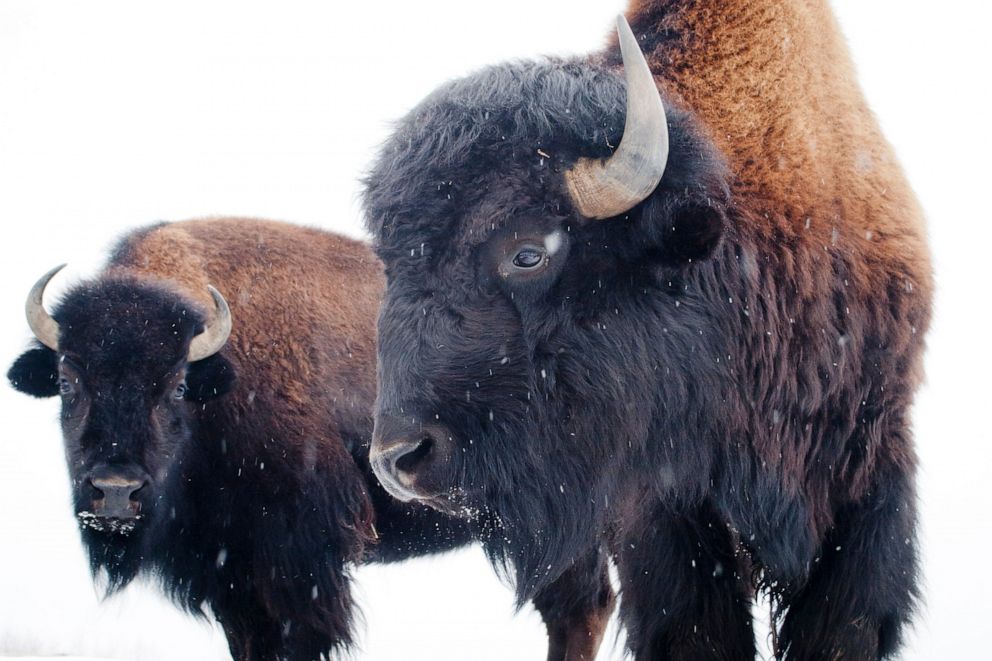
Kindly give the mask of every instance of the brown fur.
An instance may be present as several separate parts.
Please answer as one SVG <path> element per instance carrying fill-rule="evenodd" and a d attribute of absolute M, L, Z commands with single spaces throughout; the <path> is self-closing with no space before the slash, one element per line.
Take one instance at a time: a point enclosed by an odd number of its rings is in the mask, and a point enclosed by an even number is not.
<path fill-rule="evenodd" d="M 729 0 L 633 1 L 627 14 L 663 90 L 694 111 L 709 129 L 712 138 L 727 157 L 734 175 L 733 192 L 737 211 L 748 216 L 738 227 L 756 244 L 771 243 L 792 254 L 783 274 L 805 297 L 823 289 L 812 277 L 826 253 L 845 252 L 854 266 L 849 278 L 853 291 L 870 298 L 881 280 L 896 278 L 912 285 L 918 308 L 926 308 L 932 296 L 933 282 L 922 213 L 894 154 L 862 96 L 841 32 L 825 0 L 756 0 L 740 4 Z"/>
<path fill-rule="evenodd" d="M 113 268 L 180 282 L 187 294 L 209 309 L 211 305 L 206 285 L 211 283 L 223 293 L 231 308 L 234 324 L 225 355 L 239 362 L 251 361 L 252 380 L 240 379 L 228 397 L 246 424 L 258 426 L 258 417 L 278 413 L 282 418 L 277 427 L 295 430 L 296 453 L 303 453 L 302 440 L 316 439 L 321 455 L 347 458 L 339 429 L 311 426 L 334 419 L 355 436 L 365 436 L 370 423 L 369 403 L 374 400 L 375 319 L 384 284 L 381 265 L 365 244 L 326 232 L 273 221 L 234 218 L 195 220 L 158 226 L 132 237 L 113 260 Z M 286 456 L 287 464 L 301 465 L 302 456 Z M 280 402 L 279 408 L 263 408 L 270 399 Z M 256 391 L 260 383 L 271 389 L 268 393 Z M 257 449 L 247 447 L 241 450 L 252 457 Z M 306 338 L 305 344 L 291 340 L 296 337 Z"/>
<path fill-rule="evenodd" d="M 830 244 L 831 230 L 836 227 L 842 233 L 840 247 L 863 257 L 864 265 L 885 264 L 905 271 L 923 286 L 930 287 L 930 269 L 920 209 L 858 86 L 853 66 L 836 22 L 825 0 L 759 0 L 743 3 L 721 0 L 664 1 L 633 1 L 628 15 L 663 90 L 691 109 L 711 129 L 711 136 L 727 157 L 736 176 L 734 192 L 740 206 L 756 214 L 748 226 L 763 237 L 791 240 L 820 249 Z M 806 228 L 804 221 L 811 216 L 834 220 Z M 875 279 L 868 267 L 854 276 L 870 282 Z"/>

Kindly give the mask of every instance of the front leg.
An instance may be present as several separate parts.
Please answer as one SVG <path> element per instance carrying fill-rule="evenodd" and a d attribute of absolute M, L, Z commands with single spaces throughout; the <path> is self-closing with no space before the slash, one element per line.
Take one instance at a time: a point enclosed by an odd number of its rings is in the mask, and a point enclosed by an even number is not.
<path fill-rule="evenodd" d="M 793 661 L 875 661 L 895 655 L 899 648 L 904 630 L 911 619 L 919 595 L 915 503 L 911 470 L 901 469 L 877 476 L 872 489 L 859 503 L 846 507 L 837 515 L 834 529 L 828 535 L 806 584 L 783 604 L 788 608 L 777 644 L 779 657 Z"/>
<path fill-rule="evenodd" d="M 218 592 L 207 601 L 226 634 L 233 661 L 314 661 L 330 657 L 348 647 L 351 640 L 351 601 L 348 576 L 342 562 L 334 559 L 334 554 L 329 549 L 314 547 L 311 554 L 295 565 L 274 551 L 256 554 L 251 565 L 268 570 L 256 573 L 245 563 L 227 563 L 220 572 L 222 579 Z M 303 562 L 311 558 L 330 558 L 330 563 Z"/>
<path fill-rule="evenodd" d="M 547 626 L 549 639 L 548 661 L 592 661 L 596 657 L 606 626 L 615 606 L 615 597 L 609 579 L 606 558 L 602 552 L 595 550 L 575 563 L 557 579 L 535 596 L 533 603 Z"/>
<path fill-rule="evenodd" d="M 228 595 L 230 597 L 212 602 L 211 607 L 217 620 L 225 634 L 233 661 L 277 661 L 282 643 L 278 622 L 272 619 L 265 609 L 256 599 L 254 595 L 241 593 Z"/>
<path fill-rule="evenodd" d="M 734 541 L 725 524 L 706 506 L 676 512 L 658 504 L 652 508 L 647 505 L 636 521 L 628 522 L 614 542 L 614 552 L 621 583 L 621 621 L 626 630 L 628 645 L 636 661 L 754 661 L 755 648 L 750 609 L 750 586 L 739 571 Z"/>

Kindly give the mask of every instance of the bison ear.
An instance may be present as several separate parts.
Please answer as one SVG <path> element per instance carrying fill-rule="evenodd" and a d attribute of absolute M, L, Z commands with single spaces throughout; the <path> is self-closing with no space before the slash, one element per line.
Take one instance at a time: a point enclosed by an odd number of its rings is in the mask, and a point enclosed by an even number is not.
<path fill-rule="evenodd" d="M 726 227 L 730 195 L 730 175 L 722 155 L 714 143 L 703 133 L 692 113 L 673 107 L 668 112 L 670 148 L 665 172 L 655 191 L 631 212 L 637 229 L 650 252 L 675 265 L 704 259 L 712 255 L 718 245 Z"/>
<path fill-rule="evenodd" d="M 39 398 L 59 395 L 57 353 L 47 347 L 39 346 L 27 351 L 17 358 L 9 370 L 7 376 L 12 386 L 19 391 Z"/>
<path fill-rule="evenodd" d="M 187 394 L 186 399 L 198 402 L 203 402 L 224 395 L 232 389 L 236 378 L 234 367 L 227 359 L 218 354 L 214 354 L 206 358 L 189 364 L 186 373 Z"/>
<path fill-rule="evenodd" d="M 724 205 L 715 199 L 667 192 L 658 190 L 643 204 L 639 220 L 644 239 L 652 252 L 665 262 L 671 264 L 681 264 L 708 258 L 718 246 L 725 229 L 726 217 Z"/>

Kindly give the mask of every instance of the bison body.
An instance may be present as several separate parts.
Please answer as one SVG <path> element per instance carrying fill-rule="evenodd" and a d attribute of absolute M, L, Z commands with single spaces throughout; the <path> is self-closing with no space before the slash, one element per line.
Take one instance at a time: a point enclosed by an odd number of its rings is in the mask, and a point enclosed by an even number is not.
<path fill-rule="evenodd" d="M 501 65 L 443 86 L 403 119 L 368 177 L 364 206 L 388 282 L 379 322 L 380 380 L 372 454 L 376 472 L 393 494 L 447 511 L 473 512 L 490 526 L 489 553 L 515 569 L 520 597 L 534 593 L 589 550 L 606 544 L 619 568 L 629 646 L 638 659 L 749 659 L 755 656 L 750 609 L 755 582 L 774 598 L 777 655 L 791 659 L 876 659 L 895 652 L 918 595 L 914 476 L 909 407 L 920 378 L 923 337 L 930 317 L 931 275 L 919 208 L 859 92 L 838 31 L 824 1 L 636 2 L 629 12 L 633 32 L 667 105 L 667 163 L 659 182 L 629 209 L 600 217 L 589 212 L 574 183 L 576 173 L 613 160 L 624 150 L 627 92 L 615 47 L 589 58 Z"/>
<path fill-rule="evenodd" d="M 349 562 L 392 561 L 462 546 L 474 538 L 469 525 L 420 505 L 403 504 L 389 497 L 373 477 L 368 462 L 375 383 L 374 321 L 383 286 L 380 263 L 364 244 L 321 231 L 269 221 L 218 219 L 156 225 L 125 236 L 101 274 L 68 290 L 51 315 L 59 330 L 53 347 L 39 345 L 20 356 L 8 374 L 16 389 L 38 396 L 62 395 L 61 421 L 76 510 L 93 570 L 106 572 L 113 590 L 125 585 L 140 572 L 156 577 L 175 602 L 196 615 L 208 606 L 223 627 L 235 660 L 320 659 L 351 642 L 353 604 L 349 587 Z M 568 645 L 598 644 L 612 595 L 580 594 L 566 578 L 545 592 L 543 610 L 561 660 Z M 224 293 L 233 321 L 227 342 L 206 357 L 193 356 L 195 344 L 219 325 L 208 285 Z"/>

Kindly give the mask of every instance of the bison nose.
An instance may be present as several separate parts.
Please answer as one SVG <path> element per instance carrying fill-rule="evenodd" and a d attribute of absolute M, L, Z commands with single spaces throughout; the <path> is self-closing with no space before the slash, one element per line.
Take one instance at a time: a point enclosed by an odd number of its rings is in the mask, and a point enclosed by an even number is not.
<path fill-rule="evenodd" d="M 396 498 L 406 501 L 414 499 L 430 499 L 447 491 L 450 484 L 452 460 L 454 456 L 454 444 L 450 431 L 442 425 L 436 424 L 425 425 L 417 423 L 399 424 L 395 421 L 377 420 L 370 455 L 373 470 L 384 487 Z"/>
<path fill-rule="evenodd" d="M 148 475 L 134 470 L 126 472 L 103 472 L 95 473 L 88 478 L 88 482 L 96 492 L 92 501 L 93 513 L 99 517 L 110 518 L 131 519 L 138 518 L 141 508 L 141 504 L 137 497 L 139 492 L 149 483 Z"/>

